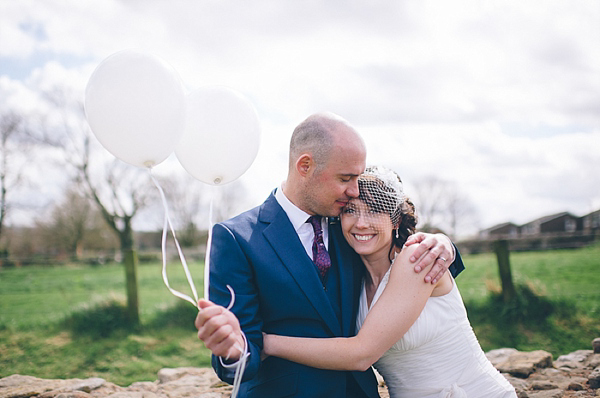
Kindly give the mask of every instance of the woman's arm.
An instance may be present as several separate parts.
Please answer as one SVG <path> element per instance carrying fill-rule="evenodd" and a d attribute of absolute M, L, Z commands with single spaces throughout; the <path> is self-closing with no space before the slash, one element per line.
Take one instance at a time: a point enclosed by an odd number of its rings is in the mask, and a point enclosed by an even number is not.
<path fill-rule="evenodd" d="M 419 316 L 436 285 L 425 282 L 420 274 L 415 273 L 409 259 L 417 246 L 407 246 L 399 253 L 390 274 L 390 279 L 384 292 L 369 313 L 362 327 L 356 336 L 348 338 L 305 338 L 274 335 L 264 335 L 264 354 L 283 358 L 309 366 L 326 369 L 343 370 L 366 370 L 406 333 Z M 441 281 L 450 277 L 446 275 Z"/>

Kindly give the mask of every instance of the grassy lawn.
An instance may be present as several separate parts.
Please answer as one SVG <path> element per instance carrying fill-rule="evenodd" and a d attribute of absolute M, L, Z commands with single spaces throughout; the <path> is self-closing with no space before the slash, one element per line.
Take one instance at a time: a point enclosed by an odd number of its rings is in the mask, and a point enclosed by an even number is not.
<path fill-rule="evenodd" d="M 193 324 L 196 310 L 192 305 L 171 295 L 163 283 L 160 263 L 148 263 L 139 266 L 139 284 L 141 327 L 129 328 L 124 318 L 123 306 L 125 299 L 124 269 L 121 265 L 0 268 L 0 378 L 16 373 L 46 378 L 100 377 L 125 387 L 136 381 L 155 381 L 157 371 L 164 367 L 209 366 L 210 354 L 197 338 Z M 580 349 L 589 349 L 593 338 L 600 336 L 600 246 L 574 250 L 512 253 L 510 258 L 513 277 L 518 286 L 525 285 L 536 295 L 520 303 L 518 308 L 508 308 L 493 298 L 500 286 L 495 255 L 489 254 L 464 256 L 467 269 L 457 279 L 474 328 L 485 351 L 502 347 L 514 347 L 521 350 L 545 349 L 556 356 Z M 180 264 L 176 262 L 168 267 L 169 282 L 173 288 L 191 296 L 191 292 Z M 189 263 L 199 295 L 203 293 L 203 263 Z"/>
<path fill-rule="evenodd" d="M 530 252 L 511 252 L 510 257 L 511 270 L 514 282 L 518 284 L 529 284 L 534 290 L 539 295 L 554 299 L 562 299 L 571 300 L 585 314 L 591 317 L 600 318 L 600 245 L 576 250 L 561 250 Z M 495 253 L 485 253 L 473 255 L 462 256 L 467 268 L 456 280 L 465 302 L 480 301 L 486 298 L 490 290 L 500 290 L 500 281 Z"/>
<path fill-rule="evenodd" d="M 119 264 L 101 266 L 68 265 L 64 266 L 29 266 L 15 269 L 11 268 L 0 269 L 0 326 L 21 328 L 31 326 L 35 327 L 54 323 L 78 309 L 105 301 L 109 298 L 125 299 L 125 268 Z M 162 279 L 162 263 L 149 263 L 138 266 L 140 314 L 141 322 L 145 323 L 159 311 L 167 309 L 182 300 L 175 297 L 167 290 Z M 181 265 L 178 263 L 168 264 L 167 273 L 171 287 L 192 297 L 192 294 Z M 189 263 L 189 268 L 199 295 L 203 295 L 203 263 Z"/>
<path fill-rule="evenodd" d="M 525 351 L 542 349 L 551 352 L 555 357 L 580 349 L 591 349 L 591 341 L 600 335 L 600 245 L 580 249 L 531 252 L 514 252 L 510 254 L 511 271 L 515 284 L 519 287 L 525 286 L 533 293 L 535 297 L 524 296 L 517 307 L 504 306 L 499 300 L 501 286 L 495 254 L 488 253 L 465 256 L 466 270 L 456 279 L 466 305 L 471 322 L 478 338 L 485 351 L 501 347 L 512 347 Z"/>
<path fill-rule="evenodd" d="M 116 323 L 123 319 L 123 307 L 125 300 L 125 274 L 123 266 L 116 264 L 100 266 L 36 266 L 0 269 L 0 378 L 16 373 L 46 378 L 101 377 L 124 387 L 136 381 L 155 381 L 158 370 L 164 367 L 177 367 L 188 366 L 203 367 L 210 366 L 210 353 L 197 338 L 193 324 L 196 310 L 191 304 L 171 295 L 162 280 L 160 263 L 139 265 L 138 274 L 141 327 L 136 329 L 120 328 Z M 175 289 L 192 297 L 191 291 L 180 264 L 176 263 L 168 266 L 169 284 Z M 203 295 L 203 263 L 190 263 L 189 267 L 199 294 Z M 95 332 L 99 329 L 108 332 L 101 335 Z"/>

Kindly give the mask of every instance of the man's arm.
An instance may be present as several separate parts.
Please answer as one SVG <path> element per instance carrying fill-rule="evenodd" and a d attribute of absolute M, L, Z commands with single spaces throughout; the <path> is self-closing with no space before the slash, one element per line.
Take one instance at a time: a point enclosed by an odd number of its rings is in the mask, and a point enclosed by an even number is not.
<path fill-rule="evenodd" d="M 249 262 L 232 232 L 222 224 L 216 224 L 213 229 L 212 243 L 210 259 L 209 298 L 213 303 L 226 308 L 233 298 L 227 284 L 235 291 L 235 301 L 231 310 L 236 317 L 235 322 L 239 322 L 238 328 L 245 338 L 249 355 L 246 362 L 246 368 L 243 379 L 246 380 L 253 377 L 257 373 L 261 362 L 260 355 L 262 348 L 262 320 L 259 315 L 257 294 L 253 281 L 253 274 Z M 229 383 L 233 382 L 235 368 L 227 365 L 233 359 L 239 355 L 239 350 L 233 346 L 240 343 L 240 336 L 232 319 L 217 318 L 214 322 L 221 322 L 206 325 L 206 328 L 199 332 L 199 336 L 205 343 L 209 349 L 213 348 L 212 366 L 220 379 Z M 203 325 L 203 316 L 201 311 L 197 319 L 199 325 Z M 227 329 L 221 329 L 228 324 L 231 329 Z M 227 353 L 231 357 L 227 361 Z M 214 337 L 211 331 L 217 333 Z"/>
<path fill-rule="evenodd" d="M 224 308 L 204 299 L 200 299 L 198 303 L 199 312 L 196 319 L 195 325 L 198 330 L 198 338 L 204 342 L 206 346 L 214 355 L 225 358 L 226 361 L 237 361 L 244 353 L 244 348 L 246 343 L 241 330 L 239 322 L 233 313 Z"/>
<path fill-rule="evenodd" d="M 429 269 L 424 278 L 425 282 L 435 284 L 449 268 L 454 278 L 465 268 L 460 255 L 456 247 L 446 235 L 442 234 L 432 234 L 419 232 L 410 236 L 405 244 L 407 246 L 418 244 L 417 248 L 409 260 L 415 264 L 414 268 L 415 272 L 419 273 L 425 269 Z"/>

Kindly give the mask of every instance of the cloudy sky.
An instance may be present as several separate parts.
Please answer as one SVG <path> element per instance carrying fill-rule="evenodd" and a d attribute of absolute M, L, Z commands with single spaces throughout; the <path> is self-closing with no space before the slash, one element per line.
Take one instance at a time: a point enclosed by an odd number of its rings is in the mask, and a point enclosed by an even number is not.
<path fill-rule="evenodd" d="M 398 171 L 406 183 L 409 196 L 413 182 L 433 175 L 454 183 L 477 209 L 481 228 L 507 221 L 519 223 L 566 210 L 579 216 L 600 208 L 600 4 L 597 0 L 399 1 L 344 1 L 208 0 L 186 1 L 0 0 L 0 104 L 4 107 L 35 108 L 34 94 L 50 83 L 64 81 L 82 93 L 93 70 L 103 59 L 120 50 L 134 48 L 160 56 L 174 67 L 189 90 L 218 83 L 241 91 L 256 107 L 262 127 L 260 150 L 254 163 L 241 179 L 257 205 L 285 178 L 288 140 L 294 127 L 311 113 L 327 110 L 343 116 L 362 133 L 368 148 L 368 163 L 384 164 Z"/>

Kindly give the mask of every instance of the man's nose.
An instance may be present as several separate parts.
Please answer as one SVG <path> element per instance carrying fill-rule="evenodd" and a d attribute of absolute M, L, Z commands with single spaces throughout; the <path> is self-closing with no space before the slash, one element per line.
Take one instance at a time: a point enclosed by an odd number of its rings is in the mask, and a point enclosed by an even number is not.
<path fill-rule="evenodd" d="M 347 187 L 346 193 L 348 197 L 353 198 L 357 198 L 359 195 L 359 191 L 358 180 L 353 180 L 348 188 Z"/>

